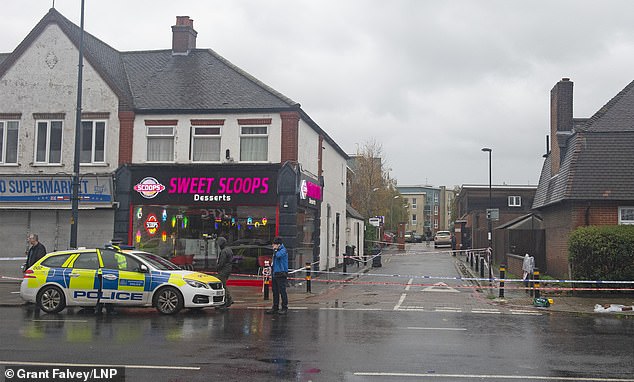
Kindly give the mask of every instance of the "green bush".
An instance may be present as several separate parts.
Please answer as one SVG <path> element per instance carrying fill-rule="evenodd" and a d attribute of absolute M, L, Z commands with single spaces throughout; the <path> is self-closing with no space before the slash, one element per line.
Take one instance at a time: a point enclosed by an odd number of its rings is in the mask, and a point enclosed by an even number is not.
<path fill-rule="evenodd" d="M 620 225 L 616 226 L 597 226 L 579 227 L 571 233 L 569 240 L 569 259 L 573 272 L 573 278 L 583 280 L 604 280 L 623 281 L 634 280 L 634 226 L 628 225 Z"/>

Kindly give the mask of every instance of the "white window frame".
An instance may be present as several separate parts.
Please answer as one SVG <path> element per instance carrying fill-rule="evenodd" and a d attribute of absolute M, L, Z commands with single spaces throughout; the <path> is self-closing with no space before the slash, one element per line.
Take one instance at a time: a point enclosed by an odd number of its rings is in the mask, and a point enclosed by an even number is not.
<path fill-rule="evenodd" d="M 623 207 L 618 207 L 618 224 L 621 225 L 634 225 L 634 206 L 621 206 Z M 624 217 L 624 212 L 626 216 Z"/>
<path fill-rule="evenodd" d="M 222 131 L 220 126 L 192 126 L 191 129 L 192 138 L 191 149 L 192 161 L 197 162 L 217 162 L 221 161 L 221 135 Z M 217 153 L 217 157 L 207 158 L 200 158 L 199 154 L 196 150 L 196 146 L 197 142 L 201 143 L 207 141 L 207 142 L 212 140 L 217 142 L 218 152 Z M 205 152 L 201 155 L 209 154 Z"/>
<path fill-rule="evenodd" d="M 20 124 L 18 120 L 0 120 L 0 137 L 1 141 L 0 146 L 0 164 L 17 164 L 18 160 L 19 145 L 19 126 Z M 14 147 L 10 147 L 16 152 L 12 152 L 15 158 L 7 159 L 9 154 L 8 146 L 10 143 Z M 10 137 L 9 130 L 15 130 L 15 134 L 10 134 L 14 137 Z M 12 142 L 8 142 L 11 140 Z"/>
<path fill-rule="evenodd" d="M 148 125 L 146 128 L 146 138 L 147 140 L 146 157 L 147 162 L 174 162 L 175 152 L 174 154 L 175 135 L 176 125 L 171 126 L 167 126 Z M 171 140 L 171 151 L 166 158 L 150 159 L 151 155 L 150 150 L 151 148 L 150 141 L 154 139 L 157 140 Z"/>
<path fill-rule="evenodd" d="M 97 119 L 93 120 L 81 120 L 80 157 L 80 165 L 101 164 L 106 164 L 106 141 L 107 121 L 102 119 Z M 84 138 L 83 136 L 85 124 L 91 124 L 90 160 L 86 160 L 82 156 L 86 150 L 84 150 Z M 97 126 L 102 124 L 103 129 L 102 136 L 99 138 L 102 140 L 101 145 L 102 156 L 101 160 L 98 160 L 97 155 L 97 149 L 96 145 L 98 144 L 97 139 Z"/>
<path fill-rule="evenodd" d="M 417 214 L 412 214 L 412 225 L 417 225 Z"/>
<path fill-rule="evenodd" d="M 439 224 L 438 219 L 434 219 L 434 229 L 438 229 L 439 228 Z"/>
<path fill-rule="evenodd" d="M 511 207 L 521 207 L 521 196 L 508 196 L 508 206 Z"/>
<path fill-rule="evenodd" d="M 412 204 L 411 208 L 414 209 L 418 208 L 417 207 L 417 202 L 416 198 L 412 198 Z"/>
<path fill-rule="evenodd" d="M 269 151 L 268 147 L 269 143 L 269 125 L 240 125 L 240 162 L 267 162 L 269 157 Z M 266 150 L 265 154 L 265 158 L 257 158 L 253 159 L 253 153 L 249 153 L 250 155 L 248 159 L 246 155 L 247 154 L 246 149 L 246 143 L 248 139 L 259 139 L 266 138 L 266 144 L 265 146 Z M 264 128 L 266 131 L 266 133 L 256 133 L 246 132 L 245 134 L 245 129 L 253 129 L 253 128 L 257 129 Z"/>
<path fill-rule="evenodd" d="M 35 141 L 34 164 L 43 165 L 49 165 L 47 164 L 57 165 L 62 163 L 63 130 L 63 120 L 35 120 Z M 51 146 L 55 143 L 51 138 L 51 130 L 54 124 L 59 124 L 59 157 L 57 161 L 50 161 L 52 160 L 53 147 Z M 44 158 L 38 158 L 40 142 L 44 144 L 45 148 Z M 40 127 L 46 127 L 46 133 L 44 139 L 40 135 Z M 42 139 L 45 141 L 41 142 Z"/>

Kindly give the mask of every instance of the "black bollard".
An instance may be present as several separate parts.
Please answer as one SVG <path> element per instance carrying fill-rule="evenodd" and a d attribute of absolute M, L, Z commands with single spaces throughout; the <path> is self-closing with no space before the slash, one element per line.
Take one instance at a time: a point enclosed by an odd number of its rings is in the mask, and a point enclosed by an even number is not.
<path fill-rule="evenodd" d="M 310 293 L 312 292 L 311 287 L 311 265 L 310 263 L 306 263 L 305 266 L 305 271 L 306 289 L 306 293 Z"/>
<path fill-rule="evenodd" d="M 484 272 L 485 268 L 484 266 L 485 260 L 483 255 L 480 259 L 480 277 L 483 278 L 484 278 Z"/>
<path fill-rule="evenodd" d="M 533 278 L 535 281 L 533 282 L 534 290 L 534 297 L 536 298 L 540 298 L 540 285 L 539 281 L 540 275 L 538 268 L 535 268 L 533 274 Z"/>
<path fill-rule="evenodd" d="M 499 288 L 499 298 L 504 298 L 504 289 L 505 283 L 504 281 L 506 269 L 506 265 L 504 264 L 500 264 L 499 273 L 500 277 Z"/>

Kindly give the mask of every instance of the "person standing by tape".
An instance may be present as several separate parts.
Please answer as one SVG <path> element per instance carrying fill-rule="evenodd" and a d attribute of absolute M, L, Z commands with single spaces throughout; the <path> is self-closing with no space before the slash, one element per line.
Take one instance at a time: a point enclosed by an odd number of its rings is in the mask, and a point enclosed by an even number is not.
<path fill-rule="evenodd" d="M 282 242 L 281 238 L 276 237 L 273 242 L 273 247 L 275 251 L 273 258 L 273 273 L 272 282 L 273 304 L 272 309 L 266 311 L 265 314 L 278 314 L 283 315 L 287 314 L 288 306 L 288 298 L 286 289 L 287 285 L 288 271 L 288 254 L 286 249 Z M 281 298 L 281 310 L 280 307 L 280 296 Z"/>
<path fill-rule="evenodd" d="M 39 242 L 39 238 L 37 234 L 32 233 L 28 235 L 27 239 L 30 246 L 26 253 L 26 261 L 23 271 L 25 271 L 33 265 L 33 264 L 46 255 L 47 252 L 45 246 Z"/>
<path fill-rule="evenodd" d="M 233 300 L 229 291 L 227 287 L 227 281 L 231 273 L 233 264 L 233 254 L 232 249 L 226 246 L 227 240 L 223 237 L 217 237 L 217 244 L 220 249 L 217 261 L 217 267 L 218 277 L 221 281 L 223 285 L 225 292 L 225 304 L 219 307 L 219 309 L 224 310 L 228 309 L 233 303 Z"/>

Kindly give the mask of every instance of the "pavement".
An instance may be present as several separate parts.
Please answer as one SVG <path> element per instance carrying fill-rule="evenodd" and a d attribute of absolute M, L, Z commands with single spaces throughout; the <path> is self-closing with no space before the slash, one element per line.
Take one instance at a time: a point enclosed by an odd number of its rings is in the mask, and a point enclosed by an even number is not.
<path fill-rule="evenodd" d="M 472 281 L 482 287 L 481 292 L 486 298 L 482 300 L 487 304 L 519 309 L 532 309 L 543 312 L 563 312 L 568 313 L 623 316 L 629 318 L 634 318 L 634 311 L 617 309 L 622 306 L 627 308 L 634 307 L 634 293 L 626 294 L 592 294 L 588 292 L 581 296 L 559 291 L 540 291 L 540 296 L 549 299 L 553 302 L 547 307 L 534 307 L 534 299 L 516 283 L 507 283 L 503 298 L 499 298 L 499 288 L 488 287 L 488 281 Z M 343 274 L 341 267 L 335 268 L 332 273 L 319 273 L 311 278 L 310 291 L 307 291 L 307 283 L 304 272 L 297 272 L 287 289 L 290 307 L 318 301 L 328 301 L 330 294 L 334 293 L 341 285 L 360 277 L 371 269 L 371 263 L 366 265 L 354 266 L 348 266 L 348 273 Z M 15 267 L 8 261 L 0 261 L 0 306 L 18 306 L 26 304 L 19 295 L 21 276 L 19 269 L 20 262 L 16 261 Z M 269 299 L 265 299 L 265 295 L 262 288 L 250 286 L 230 286 L 229 289 L 235 302 L 232 308 L 267 308 L 271 306 L 273 293 L 269 293 Z M 454 260 L 456 268 L 462 277 L 478 279 L 478 275 L 474 272 L 465 261 L 464 256 L 456 256 Z M 604 312 L 594 312 L 597 305 L 601 306 Z M 386 254 L 393 250 L 387 248 Z"/>

